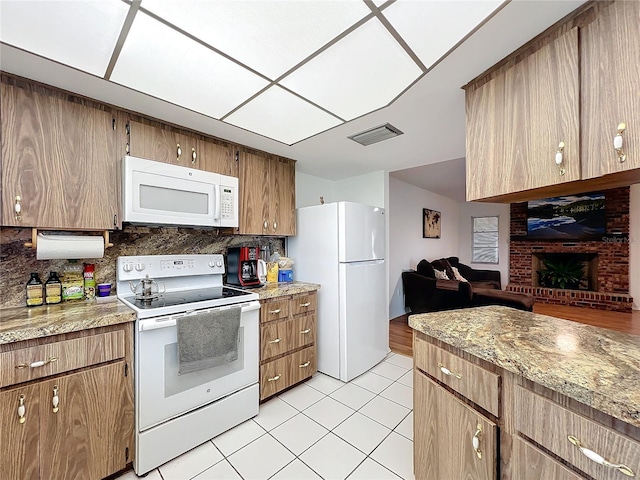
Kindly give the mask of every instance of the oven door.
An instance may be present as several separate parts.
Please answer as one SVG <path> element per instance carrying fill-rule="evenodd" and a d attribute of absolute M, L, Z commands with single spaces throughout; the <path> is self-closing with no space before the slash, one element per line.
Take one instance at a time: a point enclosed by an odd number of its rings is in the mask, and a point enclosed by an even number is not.
<path fill-rule="evenodd" d="M 142 431 L 173 418 L 219 399 L 258 382 L 259 356 L 259 301 L 242 303 L 238 352 L 238 359 L 230 363 L 187 374 L 178 375 L 177 331 L 176 320 L 181 314 L 137 320 L 136 336 L 136 387 L 138 431 Z M 232 308 L 236 304 L 202 311 Z"/>

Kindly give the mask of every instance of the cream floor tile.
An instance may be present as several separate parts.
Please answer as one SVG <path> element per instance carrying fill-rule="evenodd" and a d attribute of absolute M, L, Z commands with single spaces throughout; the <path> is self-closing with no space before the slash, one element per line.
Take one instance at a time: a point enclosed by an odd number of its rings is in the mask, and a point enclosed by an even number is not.
<path fill-rule="evenodd" d="M 409 387 L 413 388 L 413 371 L 411 370 L 405 374 L 397 380 L 400 383 Z"/>
<path fill-rule="evenodd" d="M 212 467 L 206 470 L 192 479 L 193 480 L 242 480 L 242 477 L 238 474 L 227 460 L 223 460 Z"/>
<path fill-rule="evenodd" d="M 314 388 L 327 395 L 331 393 L 339 388 L 345 384 L 345 383 L 339 380 L 324 374 L 320 373 L 316 373 L 312 378 L 304 384 Z"/>
<path fill-rule="evenodd" d="M 410 413 L 411 410 L 396 403 L 379 396 L 377 396 L 358 411 L 388 428 L 393 429 Z"/>
<path fill-rule="evenodd" d="M 329 397 L 325 397 L 325 398 L 306 409 L 303 413 L 327 429 L 331 430 L 355 412 L 354 410 Z"/>
<path fill-rule="evenodd" d="M 357 412 L 347 419 L 332 431 L 340 437 L 366 454 L 370 453 L 391 433 L 390 429 Z"/>
<path fill-rule="evenodd" d="M 160 474 L 157 469 L 148 473 L 145 477 L 141 477 L 137 476 L 133 470 L 130 470 L 117 478 L 116 480 L 137 480 L 143 478 L 146 480 L 162 480 Z"/>
<path fill-rule="evenodd" d="M 385 359 L 386 362 L 398 366 L 402 368 L 409 369 L 413 368 L 413 358 L 404 355 L 398 354 L 393 355 L 395 356 Z"/>
<path fill-rule="evenodd" d="M 354 379 L 349 383 L 351 383 L 366 389 L 374 393 L 374 394 L 378 394 L 394 382 L 393 381 L 385 377 L 376 374 L 371 372 L 367 372 Z"/>
<path fill-rule="evenodd" d="M 159 467 L 160 472 L 164 480 L 179 480 L 190 479 L 224 459 L 223 456 L 217 448 L 209 441 L 195 448 Z"/>
<path fill-rule="evenodd" d="M 413 441 L 413 412 L 411 412 L 395 429 L 394 431 Z"/>
<path fill-rule="evenodd" d="M 275 439 L 269 435 L 264 435 L 227 458 L 233 467 L 239 472 L 243 479 L 248 480 L 262 480 L 267 479 L 277 472 L 294 459 L 294 455 Z"/>
<path fill-rule="evenodd" d="M 253 420 L 264 429 L 268 431 L 278 426 L 299 413 L 297 410 L 279 398 L 276 397 L 259 406 L 259 413 Z"/>
<path fill-rule="evenodd" d="M 386 361 L 383 361 L 374 367 L 369 371 L 394 381 L 398 380 L 402 376 L 407 373 L 408 369 L 393 364 Z"/>
<path fill-rule="evenodd" d="M 329 431 L 305 415 L 299 414 L 272 430 L 270 434 L 296 455 L 300 455 L 304 451 L 321 438 L 326 435 Z"/>
<path fill-rule="evenodd" d="M 352 383 L 349 383 L 330 394 L 330 397 L 346 405 L 355 410 L 359 409 L 373 398 L 375 394 L 367 390 Z"/>
<path fill-rule="evenodd" d="M 381 392 L 380 396 L 397 403 L 410 409 L 414 408 L 413 407 L 413 390 L 412 388 L 399 383 L 395 382 L 386 389 Z"/>
<path fill-rule="evenodd" d="M 212 440 L 215 446 L 221 451 L 224 456 L 228 456 L 266 433 L 264 429 L 252 420 L 248 420 L 224 433 L 216 437 Z"/>
<path fill-rule="evenodd" d="M 400 478 L 389 470 L 384 467 L 370 458 L 368 458 L 347 478 L 350 480 L 400 480 Z"/>
<path fill-rule="evenodd" d="M 414 480 L 413 469 L 413 442 L 393 431 L 370 456 L 372 458 L 405 480 Z"/>
<path fill-rule="evenodd" d="M 300 458 L 303 462 L 309 466 L 324 479 L 329 480 L 340 480 L 344 479 L 365 459 L 365 455 L 354 447 L 332 433 L 330 433 L 302 454 Z"/>
<path fill-rule="evenodd" d="M 325 394 L 305 384 L 301 384 L 280 395 L 279 398 L 300 411 L 305 409 L 317 402 L 326 396 Z"/>
<path fill-rule="evenodd" d="M 323 480 L 318 475 L 300 460 L 296 459 L 274 475 L 270 480 Z"/>

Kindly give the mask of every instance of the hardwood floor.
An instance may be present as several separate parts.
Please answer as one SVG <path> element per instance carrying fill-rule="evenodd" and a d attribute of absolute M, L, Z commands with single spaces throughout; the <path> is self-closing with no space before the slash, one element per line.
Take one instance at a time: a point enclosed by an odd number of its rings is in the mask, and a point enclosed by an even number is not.
<path fill-rule="evenodd" d="M 640 311 L 633 311 L 633 313 L 623 313 L 584 308 L 536 303 L 533 308 L 535 313 L 556 317 L 635 335 L 640 335 Z M 409 356 L 413 356 L 412 341 L 412 329 L 408 325 L 408 314 L 391 319 L 389 327 L 389 344 L 392 352 Z"/>

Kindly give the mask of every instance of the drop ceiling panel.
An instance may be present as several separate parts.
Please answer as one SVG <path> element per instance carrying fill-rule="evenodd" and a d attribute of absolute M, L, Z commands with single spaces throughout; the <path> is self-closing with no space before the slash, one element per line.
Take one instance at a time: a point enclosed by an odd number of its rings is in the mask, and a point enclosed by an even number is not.
<path fill-rule="evenodd" d="M 282 80 L 281 84 L 346 120 L 352 119 L 376 109 L 385 106 L 422 73 L 420 69 L 377 19 L 372 19 L 325 51 Z"/>
<path fill-rule="evenodd" d="M 267 81 L 221 56 L 204 46 L 157 21 L 142 12 L 138 12 L 126 40 L 111 77 L 112 81 L 215 118 L 220 118 L 256 93 L 267 85 Z"/>
<path fill-rule="evenodd" d="M 1 0 L 0 5 L 0 40 L 6 43 L 64 64 L 98 76 L 103 76 L 105 72 L 129 8 L 126 3 L 115 1 L 33 1 Z"/>
<path fill-rule="evenodd" d="M 346 0 L 329 1 L 315 0 L 298 1 L 294 0 L 279 1 L 207 0 L 143 0 L 141 6 L 257 71 L 272 79 L 277 78 L 371 12 L 362 1 Z"/>
<path fill-rule="evenodd" d="M 245 129 L 279 141 L 289 145 L 342 123 L 340 120 L 281 88 L 277 86 L 273 86 L 225 119 L 229 123 Z"/>
<path fill-rule="evenodd" d="M 400 1 L 392 4 L 384 10 L 384 15 L 425 65 L 429 68 L 457 43 L 502 4 L 504 0 L 446 1 L 429 0 L 417 1 Z"/>

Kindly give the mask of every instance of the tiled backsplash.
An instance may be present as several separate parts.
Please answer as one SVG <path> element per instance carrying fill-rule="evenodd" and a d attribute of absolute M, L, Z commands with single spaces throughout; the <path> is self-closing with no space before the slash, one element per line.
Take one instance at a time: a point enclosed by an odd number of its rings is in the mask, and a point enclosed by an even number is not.
<path fill-rule="evenodd" d="M 115 245 L 105 250 L 105 257 L 98 259 L 88 259 L 84 261 L 96 264 L 96 283 L 108 282 L 113 284 L 115 294 L 115 269 L 118 256 L 169 254 L 226 253 L 228 247 L 248 245 L 267 246 L 270 252 L 277 251 L 284 255 L 284 239 L 280 237 L 272 237 L 237 235 L 216 235 L 215 231 L 198 229 L 134 227 L 127 226 L 124 230 L 111 233 L 111 242 Z M 44 283 L 50 271 L 61 271 L 67 260 L 37 260 L 35 251 L 24 247 L 25 242 L 31 241 L 31 229 L 9 228 L 0 228 L 0 308 L 25 305 L 25 285 L 31 272 L 38 272 Z"/>

